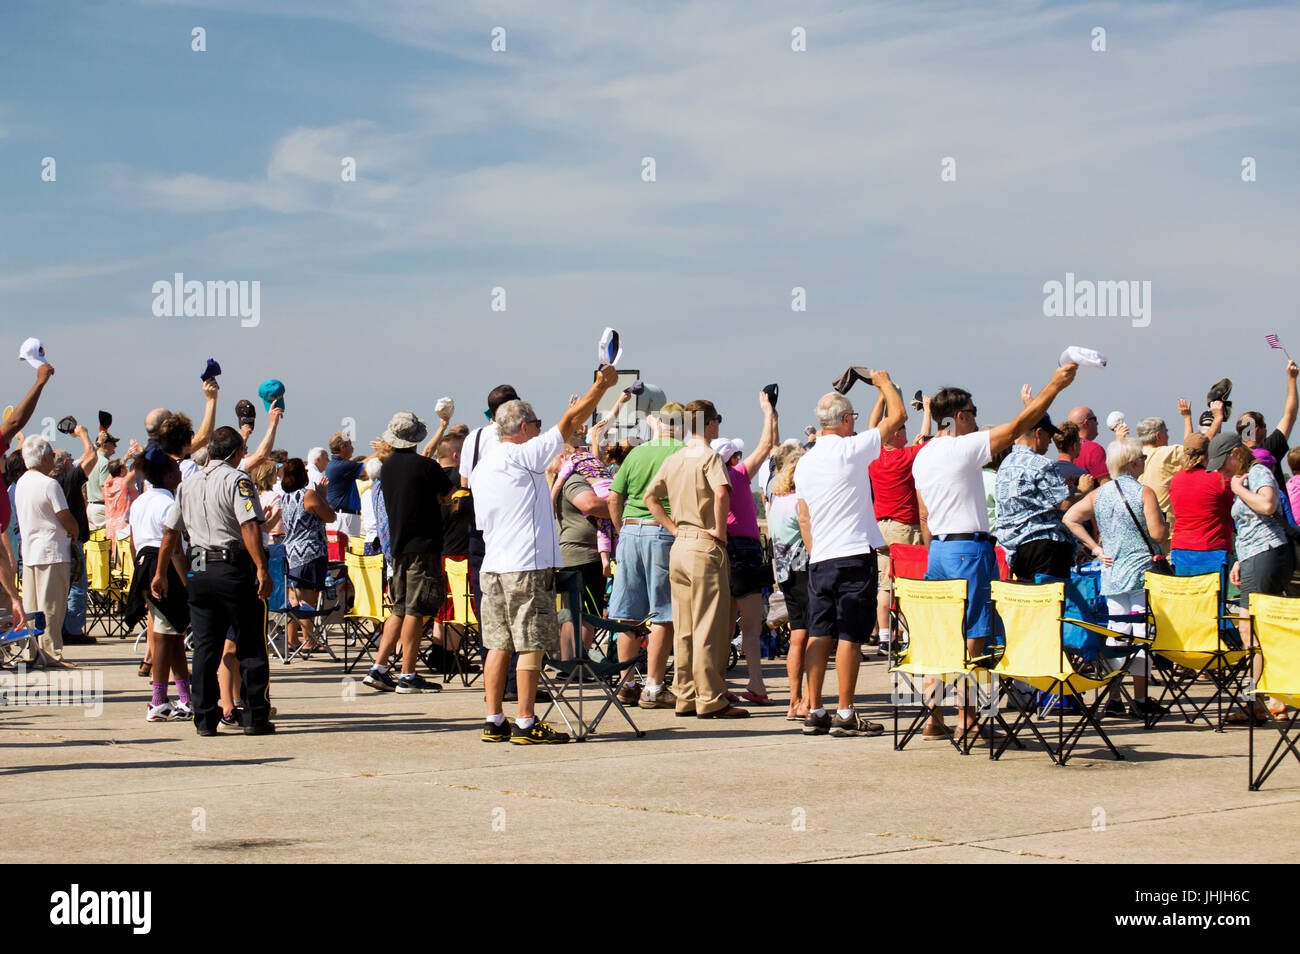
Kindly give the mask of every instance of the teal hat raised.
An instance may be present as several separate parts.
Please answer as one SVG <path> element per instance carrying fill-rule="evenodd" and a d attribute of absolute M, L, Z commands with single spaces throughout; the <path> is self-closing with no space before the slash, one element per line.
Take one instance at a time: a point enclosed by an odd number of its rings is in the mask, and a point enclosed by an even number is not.
<path fill-rule="evenodd" d="M 264 404 L 264 409 L 269 411 L 274 406 L 285 410 L 285 403 L 283 397 L 285 393 L 285 385 L 277 379 L 268 379 L 259 386 L 258 393 Z"/>

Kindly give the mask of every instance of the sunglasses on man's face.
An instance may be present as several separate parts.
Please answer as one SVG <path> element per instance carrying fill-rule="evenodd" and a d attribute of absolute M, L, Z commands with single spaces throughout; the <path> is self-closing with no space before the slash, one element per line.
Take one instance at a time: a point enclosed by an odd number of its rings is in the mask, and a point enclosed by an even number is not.
<path fill-rule="evenodd" d="M 723 417 L 721 415 L 717 415 L 712 419 L 712 423 L 716 423 L 720 425 L 723 421 Z"/>
<path fill-rule="evenodd" d="M 526 419 L 525 423 L 538 426 L 540 428 L 542 423 L 541 419 L 537 418 Z"/>
<path fill-rule="evenodd" d="M 969 413 L 974 419 L 977 415 L 977 409 L 974 405 L 961 409 L 960 409 L 959 413 Z"/>

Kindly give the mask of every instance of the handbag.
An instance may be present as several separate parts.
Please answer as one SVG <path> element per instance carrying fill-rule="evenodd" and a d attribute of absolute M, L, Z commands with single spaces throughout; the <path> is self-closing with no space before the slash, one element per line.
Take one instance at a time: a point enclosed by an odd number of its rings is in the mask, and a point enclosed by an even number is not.
<path fill-rule="evenodd" d="M 1145 528 L 1140 522 L 1127 500 L 1118 482 L 1116 488 L 1121 500 L 1143 539 L 1151 556 L 1151 564 L 1146 572 L 1162 575 L 1174 575 L 1173 568 L 1163 554 L 1158 553 L 1152 545 Z"/>

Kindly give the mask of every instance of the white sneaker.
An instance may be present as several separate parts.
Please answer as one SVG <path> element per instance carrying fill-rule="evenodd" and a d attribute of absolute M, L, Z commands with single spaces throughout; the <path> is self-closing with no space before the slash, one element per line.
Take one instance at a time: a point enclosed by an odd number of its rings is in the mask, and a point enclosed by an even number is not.
<path fill-rule="evenodd" d="M 193 707 L 188 703 L 179 701 L 173 705 L 174 716 L 172 720 L 178 720 L 191 721 L 193 718 Z"/>
<path fill-rule="evenodd" d="M 147 709 L 146 721 L 151 722 L 175 721 L 177 714 L 169 702 L 165 702 L 156 706 L 150 704 Z"/>

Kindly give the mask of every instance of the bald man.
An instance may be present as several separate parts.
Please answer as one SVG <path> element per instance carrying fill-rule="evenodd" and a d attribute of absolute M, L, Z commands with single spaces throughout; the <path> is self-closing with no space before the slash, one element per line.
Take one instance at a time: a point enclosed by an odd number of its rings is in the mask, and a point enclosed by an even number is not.
<path fill-rule="evenodd" d="M 205 379 L 202 388 L 205 398 L 205 411 L 202 421 L 191 442 L 185 449 L 186 456 L 208 445 L 215 424 L 217 397 L 219 387 L 215 378 Z M 157 408 L 150 411 L 145 418 L 146 435 L 151 440 L 156 440 L 158 429 L 164 420 L 171 416 L 172 412 L 166 408 Z"/>
<path fill-rule="evenodd" d="M 1100 484 L 1111 479 L 1106 463 L 1105 449 L 1094 440 L 1098 434 L 1098 419 L 1090 407 L 1078 406 L 1069 411 L 1068 419 L 1079 427 L 1081 450 L 1074 463 L 1083 468 Z"/>

